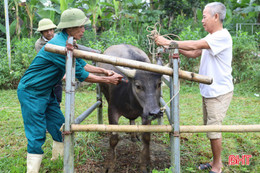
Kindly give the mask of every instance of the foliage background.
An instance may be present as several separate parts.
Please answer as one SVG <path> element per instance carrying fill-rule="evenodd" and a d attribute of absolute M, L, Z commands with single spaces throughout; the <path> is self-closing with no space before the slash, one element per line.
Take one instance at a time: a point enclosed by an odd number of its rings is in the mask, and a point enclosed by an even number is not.
<path fill-rule="evenodd" d="M 204 6 L 211 1 L 188 0 L 176 1 L 163 0 L 157 1 L 150 0 L 150 3 L 145 1 L 139 0 L 120 1 L 114 0 L 92 0 L 88 1 L 80 0 L 28 0 L 22 3 L 18 0 L 11 0 L 8 7 L 9 11 L 10 30 L 11 38 L 11 56 L 12 62 L 11 69 L 8 68 L 8 58 L 6 52 L 5 25 L 4 13 L 0 13 L 0 58 L 1 62 L 0 69 L 0 88 L 16 88 L 21 77 L 35 56 L 34 43 L 39 35 L 36 31 L 39 19 L 48 17 L 58 24 L 61 12 L 68 8 L 73 7 L 82 9 L 92 22 L 88 27 L 80 44 L 104 51 L 109 46 L 122 43 L 134 45 L 144 50 L 151 57 L 149 53 L 150 46 L 147 37 L 148 33 L 147 26 L 154 27 L 155 23 L 160 23 L 160 34 L 174 34 L 179 36 L 181 40 L 193 40 L 205 37 L 207 34 L 201 25 L 202 13 Z M 227 16 L 223 25 L 231 32 L 233 39 L 233 71 L 234 83 L 244 83 L 248 84 L 250 90 L 259 92 L 259 40 L 260 34 L 259 29 L 259 25 L 254 28 L 253 34 L 250 28 L 244 27 L 238 33 L 236 30 L 236 23 L 260 23 L 260 7 L 256 0 L 229 0 L 227 1 L 219 1 L 226 5 L 227 9 Z M 193 59 L 181 56 L 181 68 L 188 71 L 198 72 L 199 62 L 199 58 Z M 163 60 L 167 63 L 167 56 L 165 55 Z M 3 9 L 4 6 L 4 0 L 0 4 Z M 171 39 L 179 39 L 174 37 Z"/>
<path fill-rule="evenodd" d="M 182 0 L 178 1 L 166 0 L 150 0 L 149 3 L 141 0 L 43 0 L 28 0 L 23 3 L 19 0 L 8 0 L 11 42 L 11 56 L 12 60 L 11 69 L 9 69 L 6 45 L 4 1 L 0 1 L 0 85 L 0 89 L 16 89 L 20 79 L 36 55 L 34 44 L 39 35 L 36 31 L 39 19 L 49 18 L 58 25 L 60 15 L 65 9 L 73 7 L 82 9 L 92 22 L 88 27 L 80 43 L 86 46 L 103 51 L 111 45 L 123 43 L 135 45 L 143 50 L 151 57 L 148 51 L 150 47 L 147 37 L 150 32 L 146 31 L 148 26 L 153 27 L 157 22 L 161 24 L 160 34 L 174 34 L 179 36 L 181 40 L 193 40 L 202 38 L 207 35 L 201 24 L 202 12 L 205 5 L 214 0 Z M 218 0 L 227 6 L 227 16 L 223 26 L 228 29 L 233 39 L 233 74 L 235 86 L 235 98 L 229 111 L 230 116 L 226 122 L 230 124 L 259 124 L 259 98 L 255 97 L 260 92 L 259 41 L 260 36 L 259 25 L 255 26 L 253 34 L 250 27 L 244 27 L 237 33 L 236 28 L 236 23 L 260 23 L 260 10 L 259 1 L 253 0 Z M 26 143 L 23 130 L 21 114 L 15 90 L 1 90 L 0 127 L 0 150 L 0 170 L 5 170 L 7 165 L 9 172 L 25 172 L 25 161 Z M 201 117 L 200 98 L 197 84 L 183 81 L 181 93 L 184 97 L 181 99 L 182 121 L 188 124 L 202 124 L 199 121 Z M 208 142 L 200 135 L 188 136 L 189 141 L 183 140 L 182 152 L 188 164 L 182 165 L 186 172 L 198 172 L 193 167 L 201 162 L 210 160 Z M 240 154 L 252 154 L 255 158 L 259 158 L 259 135 L 249 134 L 224 134 L 227 139 L 224 144 L 224 155 L 226 159 L 230 152 Z M 181 68 L 188 71 L 198 72 L 200 58 L 192 59 L 181 56 Z M 259 159 L 255 159 L 253 163 L 256 167 L 228 167 L 225 171 L 236 172 L 253 172 L 259 170 Z M 63 163 L 59 160 L 56 165 L 46 159 L 42 161 L 45 171 L 61 172 Z M 79 153 L 90 147 L 97 135 L 87 136 L 88 140 L 84 144 L 82 141 L 77 143 L 77 152 Z M 79 114 L 85 110 L 86 105 L 80 105 L 87 97 L 84 91 L 79 92 L 77 105 Z M 51 140 L 47 140 L 45 147 L 47 158 L 51 155 Z M 92 95 L 95 101 L 95 92 L 89 91 L 87 95 Z M 83 157 L 77 160 L 79 165 L 85 161 Z M 168 137 L 163 135 L 164 142 L 168 143 Z M 201 145 L 195 145 L 199 137 Z M 165 55 L 163 61 L 167 63 L 167 56 Z M 191 104 L 189 100 L 194 100 L 195 104 Z M 79 134 L 78 138 L 87 138 Z M 101 157 L 97 152 L 94 157 Z M 161 172 L 169 172 L 167 168 Z M 223 160 L 226 165 L 228 160 Z M 92 90 L 93 86 L 87 89 Z"/>

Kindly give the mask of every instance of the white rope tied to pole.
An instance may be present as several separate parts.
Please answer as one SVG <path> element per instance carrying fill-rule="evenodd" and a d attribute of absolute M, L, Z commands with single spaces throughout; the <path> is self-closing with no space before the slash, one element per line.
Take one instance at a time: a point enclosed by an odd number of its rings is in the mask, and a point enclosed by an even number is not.
<path fill-rule="evenodd" d="M 164 106 L 159 109 L 163 112 L 166 110 L 166 106 L 179 94 L 180 88 L 180 80 L 179 82 L 179 87 L 177 93 L 175 93 L 175 94 Z"/>
<path fill-rule="evenodd" d="M 154 53 L 152 50 L 154 49 L 154 45 L 156 44 L 153 44 L 155 39 L 155 37 L 160 36 L 161 25 L 161 24 L 157 22 L 154 26 L 148 26 L 146 29 L 147 32 L 149 32 L 151 33 L 147 35 L 149 47 L 149 53 L 153 55 L 153 54 L 157 54 L 158 53 Z M 174 40 L 169 36 L 173 36 L 176 37 L 180 40 L 181 40 L 179 36 L 174 34 L 164 34 L 166 35 L 161 35 L 161 36 L 165 37 L 170 40 Z M 158 27 L 158 31 L 157 29 Z"/>

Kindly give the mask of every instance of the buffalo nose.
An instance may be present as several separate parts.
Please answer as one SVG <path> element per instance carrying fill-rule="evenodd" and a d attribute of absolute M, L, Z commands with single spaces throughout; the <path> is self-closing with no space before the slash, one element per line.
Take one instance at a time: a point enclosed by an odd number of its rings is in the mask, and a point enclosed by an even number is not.
<path fill-rule="evenodd" d="M 158 107 L 158 109 L 155 109 L 149 112 L 149 115 L 158 115 L 162 112 L 161 111 Z"/>

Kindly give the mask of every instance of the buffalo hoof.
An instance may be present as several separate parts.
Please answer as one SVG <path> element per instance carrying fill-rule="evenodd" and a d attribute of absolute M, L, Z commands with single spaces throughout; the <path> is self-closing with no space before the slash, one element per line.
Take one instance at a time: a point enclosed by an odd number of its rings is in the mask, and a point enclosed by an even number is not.
<path fill-rule="evenodd" d="M 140 141 L 139 142 L 141 141 L 139 137 L 136 133 L 131 133 L 131 141 L 134 142 Z"/>
<path fill-rule="evenodd" d="M 140 169 L 141 167 L 141 172 L 144 173 L 151 173 L 150 169 L 145 166 L 141 166 Z"/>
<path fill-rule="evenodd" d="M 114 169 L 108 169 L 107 168 L 106 173 L 114 173 Z"/>
<path fill-rule="evenodd" d="M 131 136 L 131 140 L 132 142 L 136 142 L 139 141 L 140 142 L 141 141 L 138 135 L 134 136 Z"/>
<path fill-rule="evenodd" d="M 114 169 L 115 171 L 114 166 L 115 165 L 108 167 L 107 166 L 105 173 L 114 173 Z"/>
<path fill-rule="evenodd" d="M 115 162 L 116 160 L 115 159 L 111 159 L 111 157 L 108 157 L 108 159 L 104 166 L 105 166 L 104 169 L 104 171 L 102 172 L 109 173 L 115 173 L 114 169 L 115 171 Z"/>

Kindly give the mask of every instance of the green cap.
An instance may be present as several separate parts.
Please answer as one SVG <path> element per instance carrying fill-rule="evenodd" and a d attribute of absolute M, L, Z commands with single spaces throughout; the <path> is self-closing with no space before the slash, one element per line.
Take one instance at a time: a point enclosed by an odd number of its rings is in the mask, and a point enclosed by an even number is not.
<path fill-rule="evenodd" d="M 50 19 L 44 18 L 40 20 L 38 24 L 38 29 L 37 30 L 38 32 L 43 31 L 50 29 L 58 28 L 57 27 Z"/>
<path fill-rule="evenodd" d="M 88 24 L 90 23 L 90 20 L 87 18 L 82 10 L 75 8 L 71 8 L 66 10 L 61 14 L 60 23 L 59 23 L 57 28 L 60 29 L 75 27 L 76 27 Z"/>

